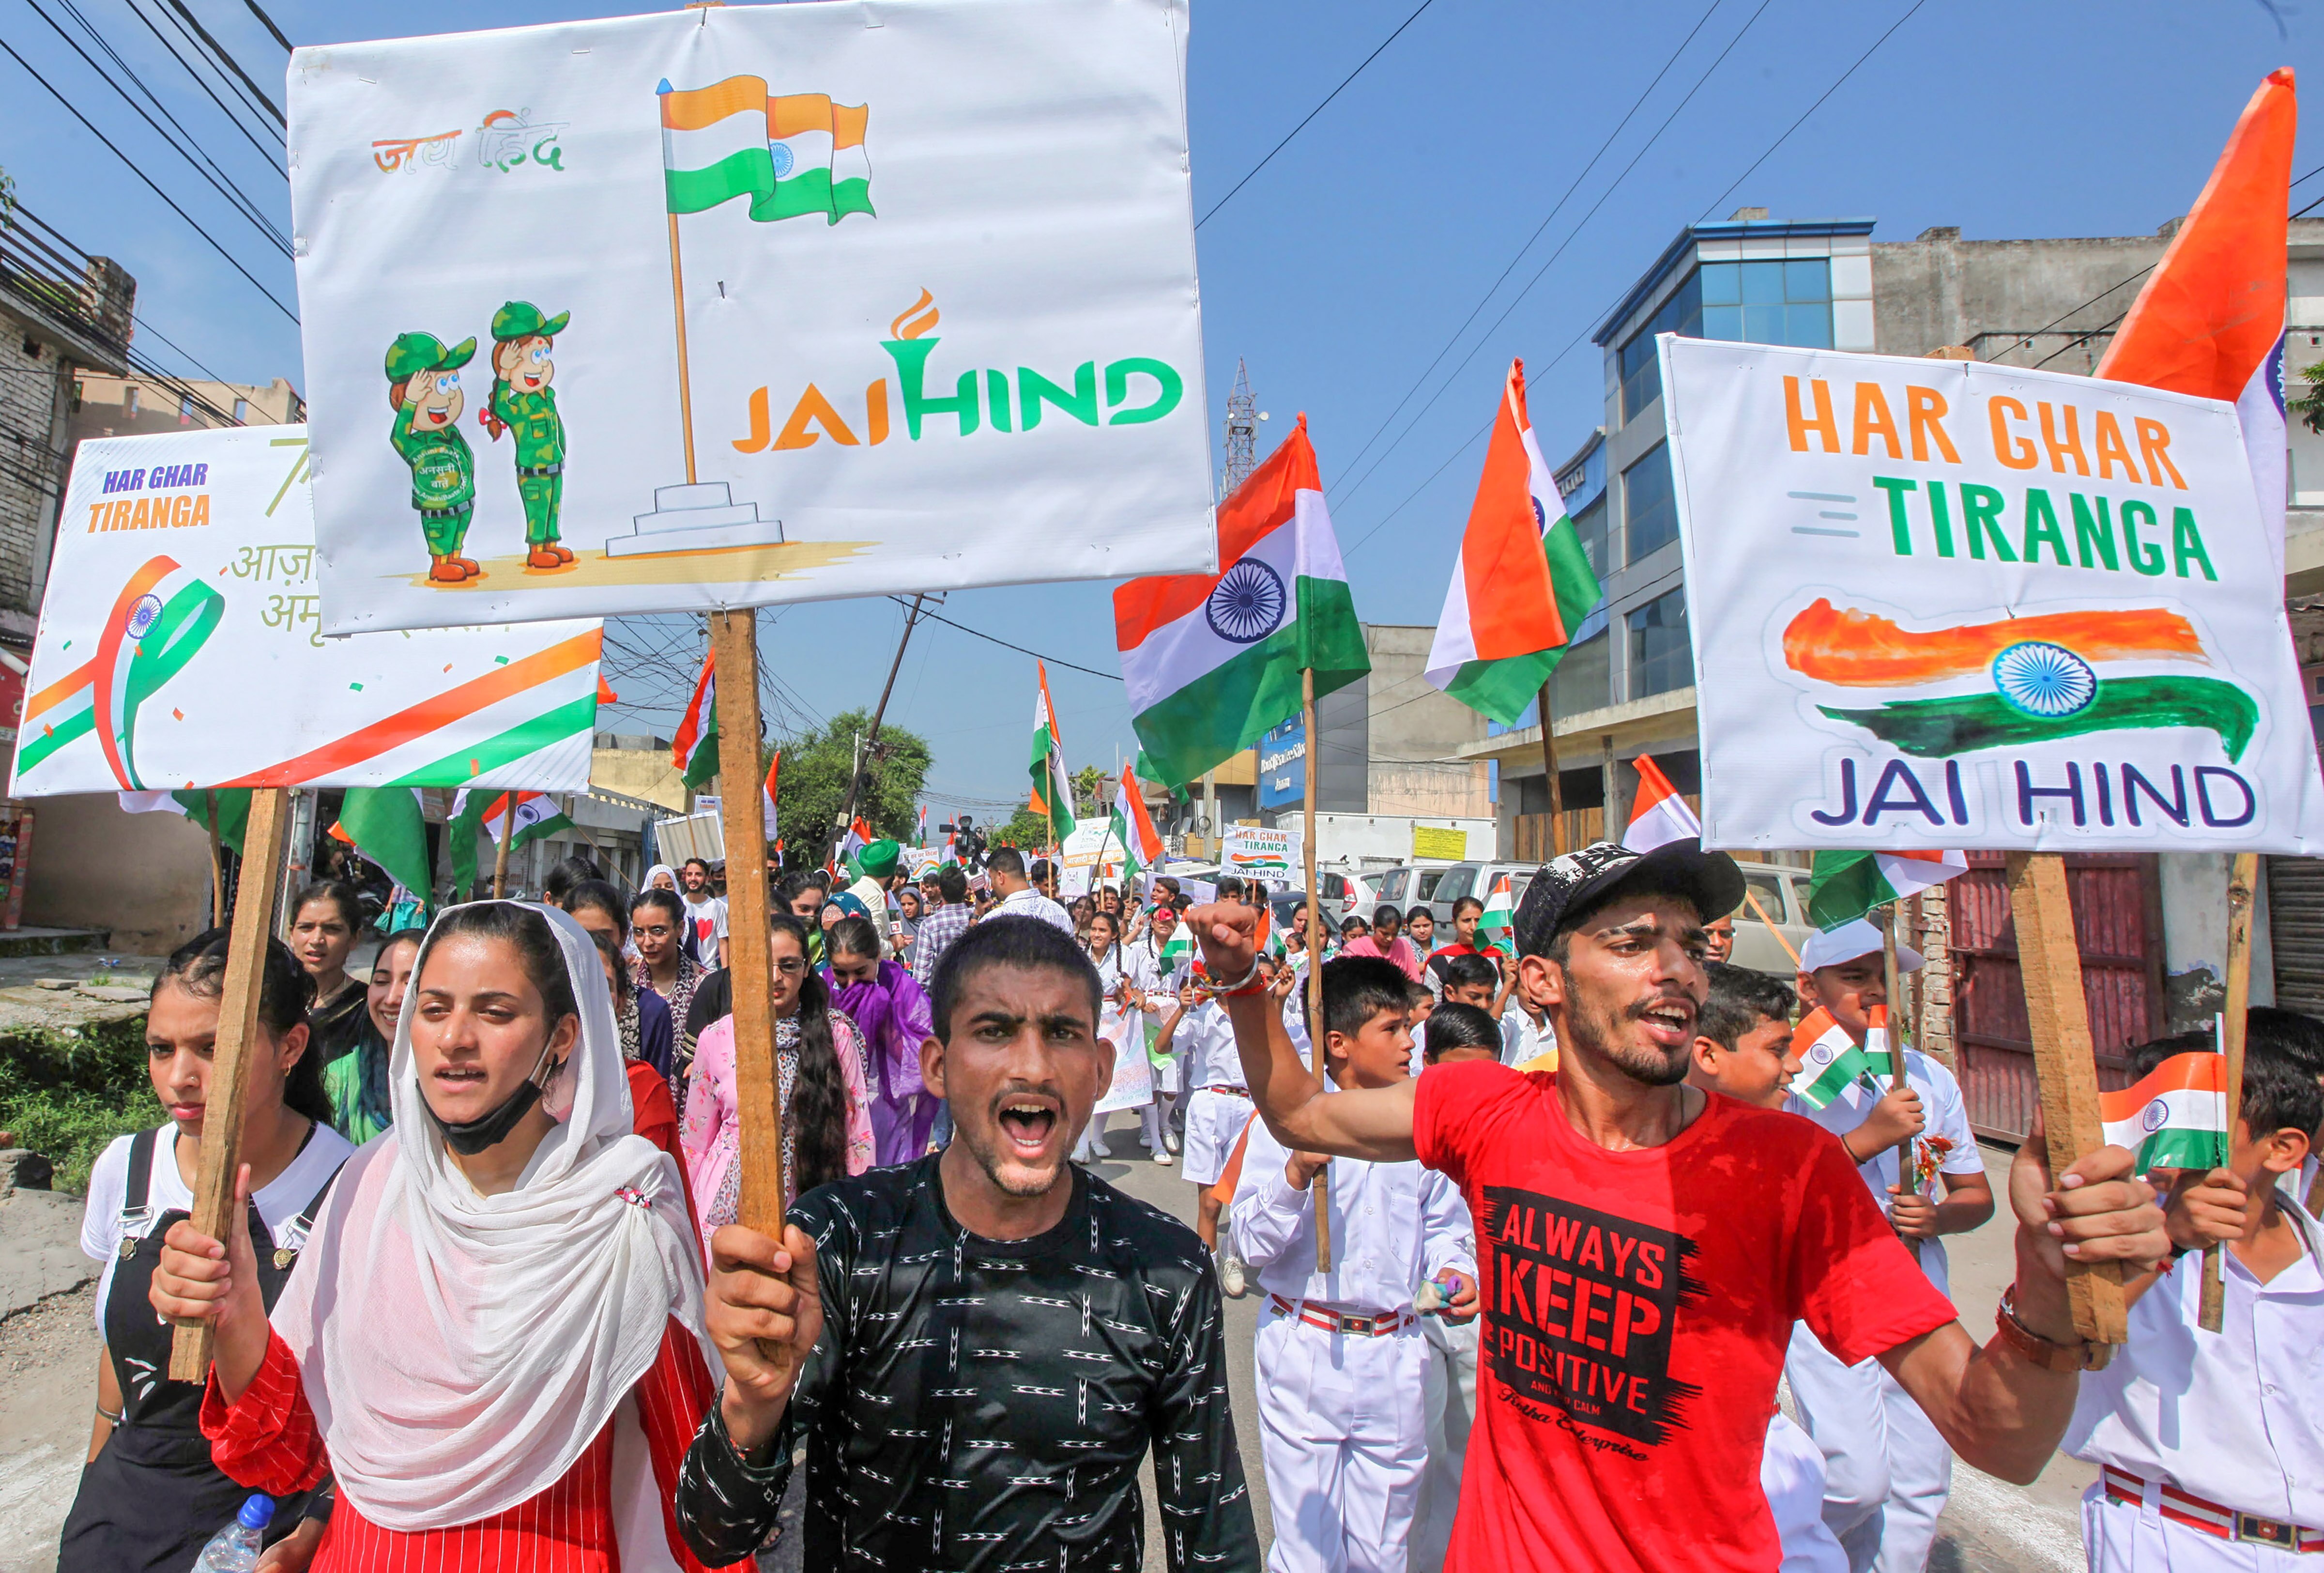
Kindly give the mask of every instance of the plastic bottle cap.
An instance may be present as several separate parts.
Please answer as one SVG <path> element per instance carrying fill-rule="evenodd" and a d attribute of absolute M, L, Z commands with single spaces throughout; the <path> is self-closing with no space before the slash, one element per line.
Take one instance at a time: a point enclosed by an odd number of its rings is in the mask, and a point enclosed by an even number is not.
<path fill-rule="evenodd" d="M 275 1505 L 272 1498 L 263 1494 L 254 1494 L 246 1499 L 238 1514 L 238 1522 L 247 1529 L 263 1530 L 269 1526 L 274 1514 Z"/>

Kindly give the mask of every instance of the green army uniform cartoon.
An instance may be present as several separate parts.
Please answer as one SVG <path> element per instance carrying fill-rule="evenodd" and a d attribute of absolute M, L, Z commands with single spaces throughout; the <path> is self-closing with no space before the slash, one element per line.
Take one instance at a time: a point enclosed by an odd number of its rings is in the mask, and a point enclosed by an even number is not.
<path fill-rule="evenodd" d="M 495 442 L 504 430 L 513 430 L 516 439 L 515 465 L 526 524 L 527 566 L 538 569 L 555 569 L 573 563 L 576 555 L 559 543 L 558 521 L 566 436 L 550 384 L 554 378 L 553 339 L 566 328 L 570 312 L 546 319 L 530 302 L 509 301 L 495 314 L 491 326 L 494 382 L 490 409 L 480 417 Z"/>
<path fill-rule="evenodd" d="M 431 333 L 414 331 L 400 335 L 392 344 L 383 361 L 391 405 L 396 413 L 390 441 L 411 470 L 411 504 L 418 512 L 431 565 L 428 578 L 434 583 L 456 584 L 483 576 L 480 564 L 459 554 L 475 510 L 474 453 L 456 426 L 465 404 L 457 370 L 472 358 L 477 345 L 473 336 L 449 350 Z"/>

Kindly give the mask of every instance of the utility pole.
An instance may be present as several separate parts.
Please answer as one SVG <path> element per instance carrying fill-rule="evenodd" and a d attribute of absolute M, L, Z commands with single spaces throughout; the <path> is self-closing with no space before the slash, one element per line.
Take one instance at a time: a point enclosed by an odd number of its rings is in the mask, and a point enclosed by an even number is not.
<path fill-rule="evenodd" d="M 879 730 L 911 634 L 923 612 L 926 595 L 916 595 L 908 612 L 907 621 L 872 718 L 869 736 L 861 739 L 852 777 L 835 828 L 835 847 L 844 838 L 853 820 L 855 805 L 862 789 L 867 763 L 877 757 Z"/>

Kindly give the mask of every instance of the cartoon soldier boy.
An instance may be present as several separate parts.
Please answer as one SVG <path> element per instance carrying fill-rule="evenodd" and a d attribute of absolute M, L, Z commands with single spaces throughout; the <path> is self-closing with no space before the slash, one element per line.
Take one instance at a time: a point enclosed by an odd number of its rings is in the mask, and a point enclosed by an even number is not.
<path fill-rule="evenodd" d="M 515 464 L 526 526 L 529 568 L 552 570 L 573 563 L 576 555 L 559 543 L 558 518 L 561 503 L 565 433 L 550 385 L 554 376 L 553 338 L 566 328 L 570 312 L 546 319 L 530 302 L 509 301 L 495 315 L 490 327 L 494 344 L 492 358 L 495 379 L 490 409 L 479 417 L 496 442 L 503 430 L 513 430 L 516 438 Z"/>
<path fill-rule="evenodd" d="M 456 584 L 482 576 L 481 565 L 458 554 L 473 516 L 475 495 L 473 451 L 456 426 L 465 404 L 457 370 L 472 358 L 477 345 L 473 336 L 449 350 L 431 333 L 414 331 L 400 335 L 390 347 L 384 361 L 391 406 L 396 412 L 390 441 L 411 470 L 411 504 L 417 509 L 431 563 L 429 578 L 436 583 Z"/>

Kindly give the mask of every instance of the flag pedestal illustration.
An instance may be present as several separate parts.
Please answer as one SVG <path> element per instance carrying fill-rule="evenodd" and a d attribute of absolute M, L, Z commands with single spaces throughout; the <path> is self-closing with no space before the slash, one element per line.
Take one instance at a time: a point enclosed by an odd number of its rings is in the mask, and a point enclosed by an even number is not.
<path fill-rule="evenodd" d="M 727 482 L 693 482 L 655 488 L 653 512 L 634 516 L 632 534 L 610 537 L 604 547 L 608 556 L 616 559 L 703 550 L 783 544 L 785 539 L 780 520 L 761 520 L 756 503 L 733 503 Z"/>

